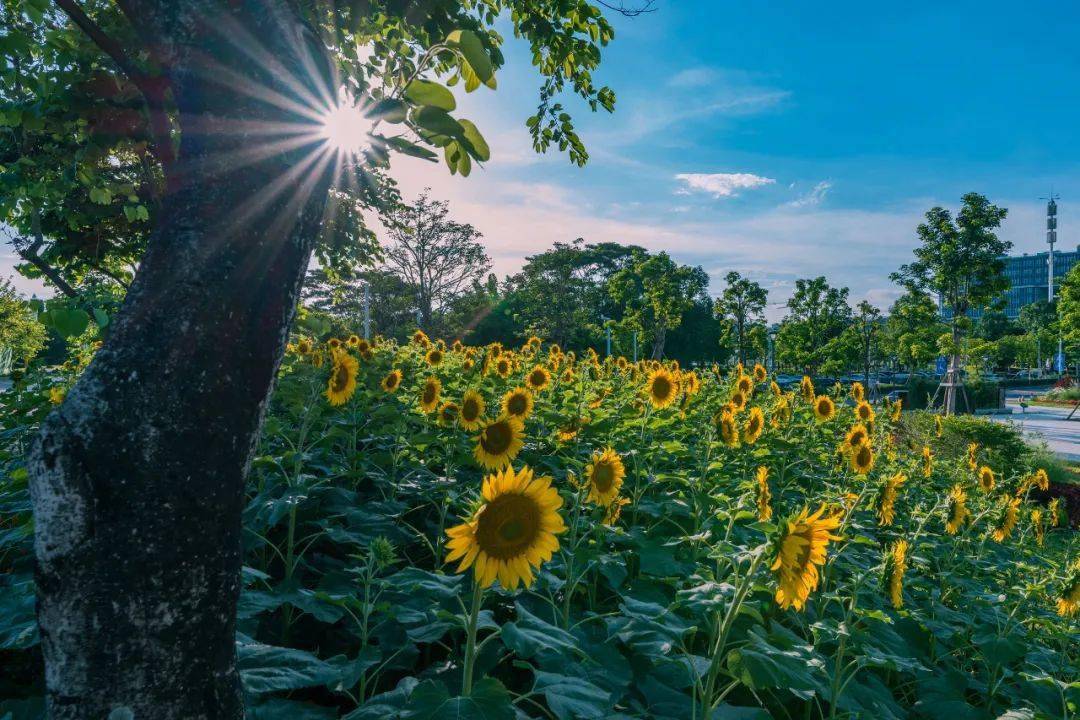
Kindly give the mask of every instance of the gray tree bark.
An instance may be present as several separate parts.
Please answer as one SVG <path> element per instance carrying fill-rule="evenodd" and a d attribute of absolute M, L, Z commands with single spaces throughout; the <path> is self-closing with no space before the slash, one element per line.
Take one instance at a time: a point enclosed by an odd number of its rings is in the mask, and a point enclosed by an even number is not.
<path fill-rule="evenodd" d="M 235 607 L 240 588 L 241 526 L 245 476 L 324 209 L 328 179 L 325 167 L 310 161 L 319 152 L 318 142 L 285 151 L 269 147 L 265 130 L 287 123 L 313 122 L 266 98 L 285 97 L 305 107 L 324 95 L 330 76 L 318 42 L 284 1 L 128 0 L 123 9 L 167 69 L 182 136 L 160 220 L 107 341 L 62 404 L 46 419 L 29 461 L 35 524 L 39 621 L 46 668 L 48 713 L 52 718 L 241 718 L 243 705 L 235 654 Z M 244 154 L 266 148 L 265 156 Z"/>

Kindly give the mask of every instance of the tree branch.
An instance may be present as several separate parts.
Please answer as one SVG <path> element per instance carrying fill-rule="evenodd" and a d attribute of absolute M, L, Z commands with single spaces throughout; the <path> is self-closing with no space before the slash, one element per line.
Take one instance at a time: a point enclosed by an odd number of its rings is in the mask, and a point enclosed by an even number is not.
<path fill-rule="evenodd" d="M 168 83 L 167 78 L 146 74 L 132 62 L 120 44 L 101 29 L 82 9 L 75 0 L 55 0 L 57 4 L 63 11 L 87 36 L 99 49 L 106 54 L 139 90 L 147 104 L 153 153 L 162 164 L 166 172 L 175 159 L 171 138 L 171 125 L 165 105 L 165 99 Z M 126 2 L 121 2 L 121 12 L 133 22 L 130 8 Z"/>
<path fill-rule="evenodd" d="M 67 296 L 73 298 L 78 297 L 78 293 L 60 274 L 58 270 L 47 263 L 39 254 L 39 250 L 45 244 L 40 228 L 40 220 L 36 207 L 32 217 L 32 227 L 35 237 L 33 241 L 25 247 L 20 243 L 15 241 L 15 237 L 11 236 L 11 243 L 20 257 L 34 266 L 62 292 Z M 25 238 L 19 239 L 25 242 Z"/>

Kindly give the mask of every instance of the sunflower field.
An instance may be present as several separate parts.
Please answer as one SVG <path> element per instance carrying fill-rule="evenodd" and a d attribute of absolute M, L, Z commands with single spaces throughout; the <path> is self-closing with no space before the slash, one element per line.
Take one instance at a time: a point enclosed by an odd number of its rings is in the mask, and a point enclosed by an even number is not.
<path fill-rule="evenodd" d="M 861 385 L 781 389 L 760 366 L 723 370 L 566 352 L 535 338 L 520 348 L 451 346 L 418 333 L 410 343 L 294 337 L 284 361 L 249 478 L 244 589 L 238 608 L 237 650 L 250 717 L 267 719 L 616 718 L 714 719 L 891 718 L 1074 718 L 1080 716 L 1080 569 L 1075 534 L 1036 454 L 1002 429 L 970 418 L 944 418 L 868 401 Z M 0 490 L 0 719 L 40 716 L 40 655 L 33 615 L 31 521 L 20 452 L 38 419 L 78 371 L 70 368 L 17 386 L 4 408 L 4 477 Z"/>

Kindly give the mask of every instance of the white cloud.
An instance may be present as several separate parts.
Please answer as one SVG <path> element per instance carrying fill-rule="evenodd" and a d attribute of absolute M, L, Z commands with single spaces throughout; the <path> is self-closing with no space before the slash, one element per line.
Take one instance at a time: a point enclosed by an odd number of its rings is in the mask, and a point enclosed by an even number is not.
<path fill-rule="evenodd" d="M 788 207 L 799 208 L 813 207 L 819 205 L 832 187 L 832 183 L 827 181 L 821 181 L 814 186 L 811 190 L 803 195 L 787 204 Z"/>
<path fill-rule="evenodd" d="M 677 73 L 670 78 L 667 83 L 670 87 L 683 88 L 691 88 L 704 86 L 710 84 L 716 79 L 717 75 L 716 71 L 711 68 L 705 67 L 696 67 L 683 70 Z"/>
<path fill-rule="evenodd" d="M 750 189 L 775 183 L 774 179 L 747 173 L 715 173 L 711 174 L 697 173 L 681 173 L 676 175 L 675 179 L 684 182 L 687 187 L 680 190 L 680 194 L 686 194 L 692 191 L 706 192 L 716 198 L 737 196 L 737 190 Z"/>

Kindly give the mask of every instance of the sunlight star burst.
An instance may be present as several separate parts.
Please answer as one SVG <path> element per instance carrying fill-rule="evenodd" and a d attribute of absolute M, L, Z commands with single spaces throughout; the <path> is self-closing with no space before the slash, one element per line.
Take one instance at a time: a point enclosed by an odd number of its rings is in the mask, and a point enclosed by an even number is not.
<path fill-rule="evenodd" d="M 360 107 L 347 100 L 343 100 L 336 106 L 329 109 L 321 119 L 320 135 L 331 148 L 342 154 L 353 155 L 360 153 L 370 144 L 370 134 L 373 128 L 373 124 Z"/>

